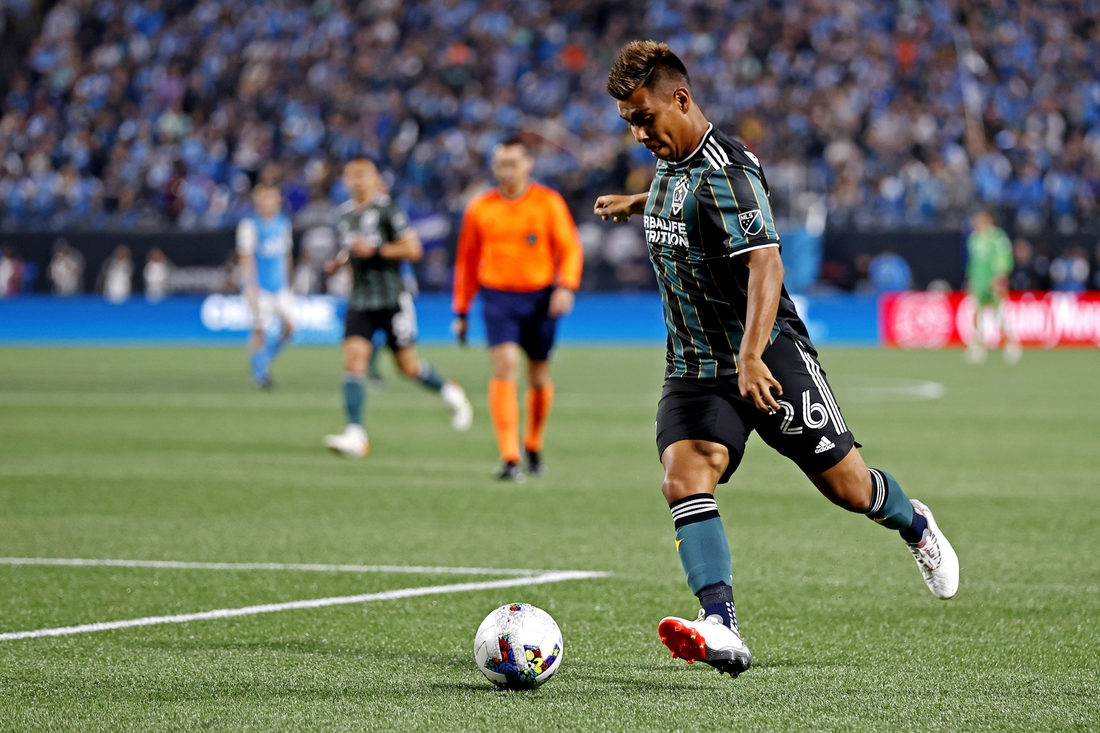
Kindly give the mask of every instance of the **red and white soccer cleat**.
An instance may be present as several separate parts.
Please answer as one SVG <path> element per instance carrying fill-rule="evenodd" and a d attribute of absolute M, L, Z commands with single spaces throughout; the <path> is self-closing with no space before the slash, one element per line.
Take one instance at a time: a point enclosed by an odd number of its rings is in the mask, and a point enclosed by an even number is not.
<path fill-rule="evenodd" d="M 748 669 L 752 661 L 751 653 L 737 630 L 730 627 L 716 614 L 705 618 L 702 609 L 697 620 L 691 621 L 676 617 L 666 617 L 659 623 L 658 632 L 662 641 L 670 650 L 673 657 L 683 659 L 690 663 L 701 661 L 712 666 L 721 673 L 729 673 L 733 679 Z"/>

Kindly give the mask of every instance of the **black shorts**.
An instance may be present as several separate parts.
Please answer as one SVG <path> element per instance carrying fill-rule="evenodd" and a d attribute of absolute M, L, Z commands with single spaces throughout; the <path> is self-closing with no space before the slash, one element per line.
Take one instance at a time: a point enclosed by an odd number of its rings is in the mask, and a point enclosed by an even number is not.
<path fill-rule="evenodd" d="M 755 430 L 768 445 L 794 462 L 807 474 L 818 474 L 836 465 L 857 445 L 846 425 L 815 354 L 789 336 L 781 334 L 763 353 L 763 360 L 784 390 L 777 400 L 782 409 L 770 415 L 757 409 L 751 400 L 740 396 L 736 376 L 713 379 L 666 379 L 658 407 L 656 433 L 659 456 L 673 443 L 683 440 L 701 440 L 720 443 L 729 448 L 729 465 L 718 483 L 726 483 L 741 462 L 749 433 Z"/>
<path fill-rule="evenodd" d="M 385 333 L 387 344 L 391 350 L 396 351 L 415 344 L 417 334 L 417 323 L 415 310 L 410 293 L 402 293 L 399 297 L 399 307 L 374 310 L 357 310 L 349 309 L 346 313 L 344 338 L 359 336 L 371 341 L 376 331 L 381 330 Z"/>

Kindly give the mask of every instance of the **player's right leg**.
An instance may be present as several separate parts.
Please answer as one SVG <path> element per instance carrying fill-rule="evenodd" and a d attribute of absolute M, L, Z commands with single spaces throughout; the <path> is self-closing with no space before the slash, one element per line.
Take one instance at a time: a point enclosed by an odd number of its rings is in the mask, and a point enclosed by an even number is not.
<path fill-rule="evenodd" d="M 513 341 L 506 341 L 490 346 L 491 376 L 488 391 L 488 401 L 490 417 L 492 422 L 502 464 L 494 476 L 499 479 L 522 482 L 525 477 L 519 466 L 520 459 L 519 436 L 519 408 L 517 391 L 520 351 L 518 344 Z"/>
<path fill-rule="evenodd" d="M 525 293 L 515 293 L 483 288 L 481 293 L 487 338 L 490 346 L 491 376 L 488 387 L 488 405 L 502 465 L 494 475 L 499 479 L 521 482 L 526 478 L 520 468 L 519 423 L 519 406 L 517 392 L 523 312 L 529 295 Z"/>
<path fill-rule="evenodd" d="M 986 351 L 984 341 L 984 313 L 993 296 L 986 290 L 978 290 L 971 293 L 974 303 L 974 313 L 972 321 L 972 330 L 970 338 L 967 344 L 966 357 L 967 362 L 971 364 L 978 364 L 984 362 L 986 358 Z"/>
<path fill-rule="evenodd" d="M 696 620 L 669 616 L 660 622 L 657 633 L 675 656 L 691 661 L 703 661 L 735 677 L 751 665 L 751 656 L 738 630 L 732 588 L 732 564 L 728 542 L 713 494 L 717 485 L 727 481 L 740 462 L 749 430 L 732 405 L 720 393 L 720 386 L 691 380 L 669 379 L 665 383 L 657 414 L 657 448 L 666 473 L 661 490 L 669 505 L 676 529 L 676 548 L 691 591 L 698 598 L 701 609 Z"/>
<path fill-rule="evenodd" d="M 723 444 L 705 441 L 683 440 L 672 444 L 661 454 L 666 474 L 661 488 L 672 512 L 676 529 L 677 550 L 691 590 L 699 599 L 701 609 L 696 620 L 670 616 L 659 622 L 658 635 L 674 656 L 690 662 L 703 661 L 734 677 L 751 666 L 751 655 L 738 630 L 732 592 L 732 564 L 728 542 L 713 493 L 729 462 L 729 451 Z"/>
<path fill-rule="evenodd" d="M 254 300 L 250 300 L 249 306 L 252 329 L 249 340 L 250 360 L 250 373 L 253 382 L 262 389 L 266 389 L 270 384 L 270 362 L 265 342 L 265 327 L 273 312 L 274 305 L 273 296 L 261 290 Z"/>
<path fill-rule="evenodd" d="M 994 307 L 996 320 L 999 329 L 1004 343 L 1003 352 L 1003 357 L 1006 363 L 1012 365 L 1018 363 L 1022 356 L 1023 350 L 1014 328 L 1008 319 L 1005 310 L 1005 298 L 998 296 Z"/>
<path fill-rule="evenodd" d="M 370 447 L 364 425 L 364 415 L 367 397 L 365 386 L 365 373 L 372 349 L 370 337 L 375 329 L 366 311 L 349 310 L 345 326 L 345 338 L 343 344 L 344 370 L 343 393 L 347 423 L 343 433 L 326 435 L 323 444 L 333 451 L 349 457 L 364 457 L 369 454 Z"/>

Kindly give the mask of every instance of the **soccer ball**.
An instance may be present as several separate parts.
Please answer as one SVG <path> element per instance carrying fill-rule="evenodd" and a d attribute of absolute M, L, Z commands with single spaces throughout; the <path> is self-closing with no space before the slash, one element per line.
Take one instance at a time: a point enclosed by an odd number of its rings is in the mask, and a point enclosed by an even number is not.
<path fill-rule="evenodd" d="M 516 690 L 533 688 L 547 681 L 558 670 L 563 654 L 563 642 L 561 633 L 554 619 L 544 611 L 527 603 L 512 603 L 498 608 L 489 614 L 480 625 L 474 639 L 474 657 L 479 670 L 491 681 L 501 688 Z"/>

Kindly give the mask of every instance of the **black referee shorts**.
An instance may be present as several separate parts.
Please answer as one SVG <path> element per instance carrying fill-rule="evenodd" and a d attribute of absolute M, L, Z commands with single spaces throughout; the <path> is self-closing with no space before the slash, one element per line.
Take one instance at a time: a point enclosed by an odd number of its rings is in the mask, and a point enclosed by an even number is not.
<path fill-rule="evenodd" d="M 659 458 L 670 444 L 683 440 L 701 440 L 723 444 L 729 449 L 729 465 L 718 483 L 726 483 L 741 461 L 749 434 L 755 430 L 768 445 L 797 464 L 805 474 L 819 474 L 836 465 L 857 445 L 845 422 L 815 354 L 789 336 L 780 334 L 763 354 L 763 360 L 784 390 L 777 400 L 781 409 L 772 415 L 758 410 L 751 400 L 740 395 L 736 376 L 713 379 L 666 378 L 658 408 L 656 434 Z"/>

